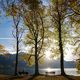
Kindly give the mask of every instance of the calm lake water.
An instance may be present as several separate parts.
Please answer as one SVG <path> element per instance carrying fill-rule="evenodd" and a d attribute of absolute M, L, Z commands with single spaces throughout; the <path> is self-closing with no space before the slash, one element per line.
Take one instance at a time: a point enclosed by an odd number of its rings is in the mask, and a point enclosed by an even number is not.
<path fill-rule="evenodd" d="M 55 72 L 55 74 L 48 74 L 51 75 L 59 75 L 60 73 L 60 69 L 58 68 L 54 69 L 50 68 L 44 68 L 46 69 L 41 69 L 39 70 L 41 74 L 45 74 L 45 72 Z M 77 69 L 75 68 L 65 68 L 65 70 L 66 74 L 71 75 L 80 76 L 80 74 L 77 73 Z"/>
<path fill-rule="evenodd" d="M 60 75 L 60 68 L 53 68 L 55 69 L 51 68 L 44 68 L 42 69 L 43 68 L 39 69 L 40 74 L 46 74 L 46 72 L 55 72 L 55 74 L 48 73 L 48 75 Z M 80 74 L 77 73 L 77 69 L 75 68 L 65 68 L 66 75 L 67 73 L 69 75 L 80 76 Z M 24 71 L 28 71 L 30 74 L 34 74 L 34 72 L 35 70 L 31 68 L 32 69 L 28 68 Z"/>

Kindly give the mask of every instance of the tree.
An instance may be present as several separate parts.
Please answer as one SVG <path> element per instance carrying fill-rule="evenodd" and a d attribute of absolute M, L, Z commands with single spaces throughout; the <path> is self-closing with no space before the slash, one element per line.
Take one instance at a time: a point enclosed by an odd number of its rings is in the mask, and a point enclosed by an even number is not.
<path fill-rule="evenodd" d="M 70 1 L 70 0 L 69 1 L 70 4 L 68 5 L 71 11 L 72 15 L 71 17 L 70 15 L 70 21 L 71 19 L 72 26 L 74 29 L 76 35 L 73 37 L 74 43 L 73 47 L 74 46 L 78 46 L 75 48 L 75 52 L 74 52 L 76 56 L 77 54 L 76 67 L 79 71 L 80 69 L 80 65 L 79 67 L 80 63 L 80 1 L 78 0 L 71 1 L 73 0 Z"/>
<path fill-rule="evenodd" d="M 25 44 L 29 44 L 30 45 L 31 43 L 32 47 L 31 51 L 32 49 L 32 53 L 34 53 L 35 63 L 35 75 L 39 75 L 39 66 L 38 62 L 41 57 L 43 57 L 43 54 L 40 54 L 42 50 L 44 41 L 44 32 L 43 17 L 43 8 L 42 10 L 39 6 L 39 2 L 36 0 L 33 1 L 33 0 L 30 1 L 32 2 L 28 3 L 30 4 L 29 9 L 29 10 L 30 11 L 26 12 L 24 20 L 26 26 L 28 27 L 29 31 L 26 35 L 25 39 L 24 43 L 25 41 Z M 30 57 L 33 56 L 32 54 Z M 25 3 L 27 4 L 26 1 Z"/>
<path fill-rule="evenodd" d="M 22 35 L 23 37 L 24 30 L 23 26 L 20 25 L 21 19 L 21 15 L 19 10 L 20 9 L 16 7 L 19 7 L 14 4 L 12 4 L 11 9 L 12 7 L 11 11 L 11 15 L 13 18 L 14 27 L 13 25 L 14 31 L 12 33 L 14 38 L 16 39 L 16 57 L 15 70 L 15 75 L 18 75 L 18 55 L 20 51 L 20 44 L 22 40 Z"/>
<path fill-rule="evenodd" d="M 34 57 L 35 56 L 35 75 L 38 75 L 39 74 L 39 71 L 38 70 L 39 67 L 38 67 L 38 61 L 39 61 L 39 59 L 42 55 L 40 53 L 41 53 L 41 50 L 43 46 L 43 41 L 44 41 L 44 27 L 43 27 L 43 21 L 42 18 L 41 19 L 39 17 L 41 17 L 41 15 L 40 12 L 37 12 L 37 11 L 34 12 L 34 11 L 32 13 L 31 19 L 29 20 L 29 18 L 27 18 L 28 21 L 25 22 L 29 22 L 27 24 L 28 27 L 29 27 L 29 31 L 31 32 L 27 34 L 26 38 L 29 38 L 29 43 L 28 44 L 33 44 L 33 47 L 32 47 L 32 52 L 34 52 L 35 51 Z M 34 18 L 33 17 L 34 17 Z M 32 18 L 33 18 L 33 19 Z M 32 20 L 31 20 L 32 19 Z M 33 22 L 34 21 L 34 22 Z M 26 40 L 27 40 L 27 39 Z"/>
<path fill-rule="evenodd" d="M 80 73 L 80 59 L 77 59 L 76 68 L 78 69 L 78 73 Z"/>
<path fill-rule="evenodd" d="M 63 36 L 62 35 L 63 31 L 62 33 L 63 28 L 63 24 L 67 15 L 67 4 L 65 0 L 52 0 L 52 3 L 50 9 L 51 7 L 51 12 L 50 13 L 52 17 L 52 21 L 55 23 L 53 24 L 55 28 L 56 27 L 57 28 L 57 32 L 55 33 L 58 33 L 58 42 L 60 54 L 60 61 L 61 71 L 61 75 L 65 75 L 64 68 L 64 56 L 63 43 Z"/>
<path fill-rule="evenodd" d="M 2 5 L 2 9 L 5 11 L 7 16 L 12 18 L 13 22 L 13 28 L 14 30 L 12 32 L 13 37 L 16 39 L 16 54 L 15 67 L 15 73 L 13 74 L 18 75 L 17 72 L 18 74 L 18 55 L 20 50 L 19 45 L 20 47 L 20 43 L 22 40 L 22 38 L 24 31 L 23 25 L 22 27 L 20 23 L 21 23 L 21 15 L 20 10 L 21 12 L 20 7 L 22 7 L 18 4 L 20 3 L 18 0 L 14 1 L 16 0 L 10 1 L 12 0 L 6 0 L 4 3 L 4 0 L 2 0 L 1 3 Z"/>
<path fill-rule="evenodd" d="M 0 44 L 0 53 L 4 55 L 5 54 L 9 52 L 6 50 L 4 45 Z"/>

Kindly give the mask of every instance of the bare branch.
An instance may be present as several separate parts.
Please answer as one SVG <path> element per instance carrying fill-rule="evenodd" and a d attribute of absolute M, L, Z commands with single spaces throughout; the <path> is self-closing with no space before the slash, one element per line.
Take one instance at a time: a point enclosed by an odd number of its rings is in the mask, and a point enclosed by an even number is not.
<path fill-rule="evenodd" d="M 78 43 L 80 43 L 80 40 L 78 40 L 73 44 L 76 45 Z"/>

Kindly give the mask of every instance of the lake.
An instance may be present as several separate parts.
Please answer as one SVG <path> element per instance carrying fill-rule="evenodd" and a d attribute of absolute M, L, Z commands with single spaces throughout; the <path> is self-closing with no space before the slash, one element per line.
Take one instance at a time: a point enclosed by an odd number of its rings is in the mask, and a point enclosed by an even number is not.
<path fill-rule="evenodd" d="M 47 74 L 50 75 L 60 75 L 60 68 L 53 68 L 55 69 L 51 68 L 44 68 L 42 69 L 43 68 L 39 69 L 40 74 L 45 74 L 47 72 L 55 72 L 55 74 Z M 75 68 L 65 68 L 65 73 L 69 75 L 80 76 L 80 74 L 77 73 L 77 69 Z M 31 75 L 32 73 L 33 75 L 35 70 L 31 68 L 32 69 L 28 68 L 25 70 L 28 71 Z"/>
<path fill-rule="evenodd" d="M 59 75 L 60 73 L 60 68 L 53 69 L 51 68 L 47 68 L 43 69 L 39 69 L 39 71 L 41 74 L 45 74 L 45 72 L 55 72 L 55 76 L 56 75 Z M 77 73 L 77 69 L 75 68 L 65 68 L 65 73 L 69 75 L 71 75 L 80 76 L 80 74 Z M 48 74 L 50 75 L 54 75 L 54 74 Z"/>

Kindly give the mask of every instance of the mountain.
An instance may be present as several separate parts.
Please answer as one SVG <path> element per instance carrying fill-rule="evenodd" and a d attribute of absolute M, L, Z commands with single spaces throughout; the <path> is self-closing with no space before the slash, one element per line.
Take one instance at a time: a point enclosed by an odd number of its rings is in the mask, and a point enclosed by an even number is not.
<path fill-rule="evenodd" d="M 8 74 L 13 75 L 14 73 L 15 67 L 15 63 L 16 55 L 14 54 L 7 54 L 5 55 L 0 55 L 0 73 L 3 74 Z M 18 70 L 20 71 L 24 71 L 22 70 L 27 71 L 30 73 L 34 73 L 34 66 L 30 67 L 29 67 L 25 61 L 21 60 L 21 58 L 20 58 L 22 55 L 20 52 L 19 57 L 19 61 L 18 59 L 19 63 L 18 61 L 19 65 L 18 63 Z M 60 60 L 58 59 L 59 60 L 49 61 L 51 62 L 47 61 L 43 64 L 40 64 L 39 67 L 42 68 L 49 68 L 47 67 L 56 68 L 60 68 Z M 64 61 L 65 67 L 66 68 L 75 68 L 76 62 L 72 61 Z"/>
<path fill-rule="evenodd" d="M 14 74 L 15 68 L 15 63 L 16 55 L 14 54 L 7 54 L 5 55 L 0 55 L 0 73 L 3 74 L 12 74 L 10 75 Z M 19 58 L 18 62 L 19 61 L 18 63 L 20 64 L 18 64 L 19 68 L 17 68 L 21 70 L 24 69 L 24 67 L 27 67 L 26 64 L 27 63 Z M 20 54 L 19 57 L 21 56 Z"/>

